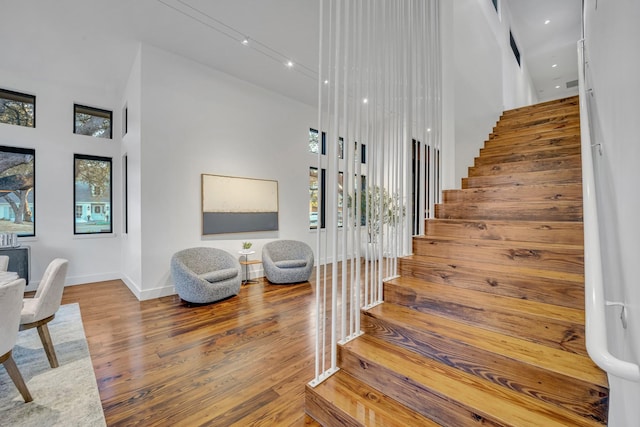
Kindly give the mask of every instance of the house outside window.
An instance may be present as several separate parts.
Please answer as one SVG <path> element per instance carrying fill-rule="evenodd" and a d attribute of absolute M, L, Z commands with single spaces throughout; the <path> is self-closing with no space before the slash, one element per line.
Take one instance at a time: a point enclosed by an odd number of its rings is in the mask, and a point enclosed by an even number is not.
<path fill-rule="evenodd" d="M 75 154 L 74 159 L 74 210 L 75 214 L 74 225 L 74 234 L 89 234 L 112 233 L 112 223 L 113 219 L 111 214 L 112 198 L 112 158 Z"/>

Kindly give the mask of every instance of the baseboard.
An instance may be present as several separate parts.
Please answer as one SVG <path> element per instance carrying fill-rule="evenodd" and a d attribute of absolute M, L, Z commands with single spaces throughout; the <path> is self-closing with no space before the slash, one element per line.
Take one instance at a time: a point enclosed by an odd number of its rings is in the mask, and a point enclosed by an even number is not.
<path fill-rule="evenodd" d="M 94 275 L 75 276 L 67 277 L 65 281 L 65 286 L 72 286 L 85 284 L 90 283 L 121 279 L 121 273 L 111 272 L 113 273 L 92 274 Z M 26 291 L 35 291 L 38 287 L 41 280 L 35 281 L 36 280 L 31 280 L 25 290 Z"/>

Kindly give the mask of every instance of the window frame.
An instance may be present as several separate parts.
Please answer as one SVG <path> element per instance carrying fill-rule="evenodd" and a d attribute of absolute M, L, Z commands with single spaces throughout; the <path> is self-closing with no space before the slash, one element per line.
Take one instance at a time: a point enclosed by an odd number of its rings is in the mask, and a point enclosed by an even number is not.
<path fill-rule="evenodd" d="M 36 235 L 36 162 L 35 149 L 18 147 L 0 146 L 0 158 L 5 153 L 21 154 L 30 155 L 33 157 L 32 164 L 33 185 L 30 192 L 33 201 L 31 211 L 31 216 L 33 227 L 33 232 L 29 234 L 23 233 L 15 233 L 20 237 L 35 237 Z M 11 232 L 13 231 L 7 230 L 6 232 Z M 5 231 L 0 230 L 0 232 L 5 232 Z"/>
<path fill-rule="evenodd" d="M 33 104 L 32 125 L 0 121 L 0 123 L 25 127 L 32 128 L 36 128 L 36 96 L 29 94 L 10 90 L 6 89 L 0 88 L 0 98 L 17 102 L 20 102 L 24 104 Z"/>
<path fill-rule="evenodd" d="M 113 111 L 89 106 L 80 104 L 74 103 L 73 118 L 73 133 L 79 135 L 87 136 L 95 138 L 108 139 L 113 140 L 113 130 L 114 126 L 113 117 Z M 104 136 L 88 135 L 83 133 L 79 133 L 77 125 L 76 116 L 79 114 L 85 114 L 109 119 L 109 132 L 108 137 Z"/>
<path fill-rule="evenodd" d="M 74 153 L 73 172 L 73 225 L 74 235 L 88 235 L 113 234 L 113 215 L 114 211 L 113 206 L 113 159 L 110 157 L 80 154 Z M 76 215 L 78 205 L 77 182 L 77 160 L 85 160 L 107 162 L 109 163 L 109 192 L 108 213 L 105 215 L 109 216 L 108 224 L 109 226 L 108 230 L 103 229 L 98 231 L 78 231 L 78 223 Z M 93 215 L 96 206 L 89 204 L 89 216 Z M 83 206 L 82 210 L 86 210 Z"/>

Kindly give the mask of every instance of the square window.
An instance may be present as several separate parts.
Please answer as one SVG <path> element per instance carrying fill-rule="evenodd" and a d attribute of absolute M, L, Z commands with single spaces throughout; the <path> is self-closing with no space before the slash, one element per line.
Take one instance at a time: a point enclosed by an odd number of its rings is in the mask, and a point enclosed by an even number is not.
<path fill-rule="evenodd" d="M 28 127 L 35 127 L 35 96 L 17 92 L 1 89 L 0 90 L 0 123 L 10 124 Z"/>
<path fill-rule="evenodd" d="M 112 111 L 74 104 L 74 133 L 77 134 L 110 139 L 112 138 Z"/>

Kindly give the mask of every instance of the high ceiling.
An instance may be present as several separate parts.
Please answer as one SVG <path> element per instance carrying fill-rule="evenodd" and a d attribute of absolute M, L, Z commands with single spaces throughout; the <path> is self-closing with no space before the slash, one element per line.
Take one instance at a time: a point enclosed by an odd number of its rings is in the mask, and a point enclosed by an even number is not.
<path fill-rule="evenodd" d="M 126 80 L 140 41 L 171 51 L 260 86 L 314 106 L 317 92 L 318 0 L 111 0 L 107 1 L 85 0 L 32 0 L 3 3 L 3 24 L 0 28 L 0 36 L 4 42 L 0 51 L 4 63 L 28 77 L 42 79 L 41 70 L 48 70 L 51 81 L 60 81 L 82 85 L 95 85 L 96 81 L 103 82 L 105 90 L 116 90 Z M 540 98 L 549 99 L 561 96 L 555 85 L 565 86 L 566 82 L 577 79 L 576 41 L 580 36 L 580 0 L 509 0 L 513 14 L 513 28 L 522 54 L 530 70 Z M 294 63 L 292 69 L 284 65 L 289 59 Z M 248 46 L 242 44 L 243 38 L 248 38 Z M 552 22 L 544 26 L 546 18 Z"/>
<path fill-rule="evenodd" d="M 540 101 L 548 100 L 577 94 L 577 87 L 567 88 L 567 83 L 578 80 L 577 42 L 581 37 L 582 0 L 509 0 L 512 16 L 512 24 L 514 36 L 524 57 L 529 70 Z"/>

